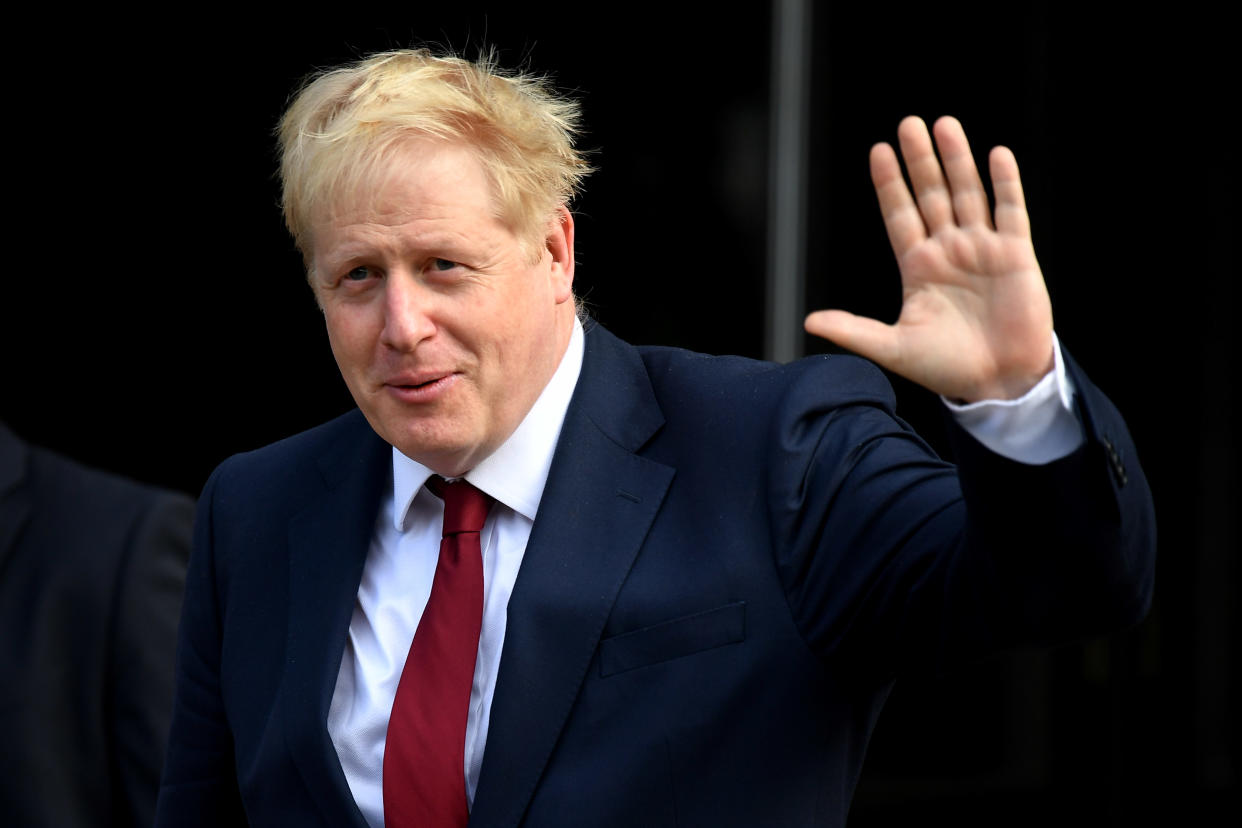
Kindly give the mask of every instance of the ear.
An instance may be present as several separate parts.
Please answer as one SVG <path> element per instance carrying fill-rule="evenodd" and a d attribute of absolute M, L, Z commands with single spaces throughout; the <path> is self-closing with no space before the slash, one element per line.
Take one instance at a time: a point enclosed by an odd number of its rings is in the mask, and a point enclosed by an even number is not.
<path fill-rule="evenodd" d="M 557 305 L 572 300 L 572 288 L 574 273 L 574 223 L 572 215 L 565 206 L 560 205 L 549 220 L 544 244 L 551 257 L 550 270 Z"/>

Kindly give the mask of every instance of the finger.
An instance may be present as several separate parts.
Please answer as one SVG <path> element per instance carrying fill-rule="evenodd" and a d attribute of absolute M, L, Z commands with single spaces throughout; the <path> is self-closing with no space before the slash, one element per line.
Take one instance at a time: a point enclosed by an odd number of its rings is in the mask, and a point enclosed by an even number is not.
<path fill-rule="evenodd" d="M 1008 148 L 998 146 L 991 151 L 989 158 L 990 173 L 996 198 L 995 222 L 997 230 L 1004 234 L 1017 235 L 1026 238 L 1030 238 L 1030 225 L 1016 159 Z"/>
<path fill-rule="evenodd" d="M 987 197 L 964 131 L 959 121 L 951 116 L 946 116 L 937 120 L 933 128 L 937 147 L 950 188 L 952 209 L 960 226 L 981 226 L 991 229 L 992 225 Z"/>
<path fill-rule="evenodd" d="M 890 242 L 898 259 L 902 258 L 906 251 L 926 238 L 926 229 L 921 215 L 906 185 L 895 153 L 889 144 L 877 144 L 870 152 L 870 169 L 880 208 Z"/>
<path fill-rule="evenodd" d="M 899 355 L 898 337 L 894 327 L 874 320 L 838 310 L 826 310 L 810 313 L 804 322 L 805 331 L 831 341 L 894 371 Z"/>
<path fill-rule="evenodd" d="M 897 131 L 902 154 L 909 174 L 913 190 L 928 233 L 933 234 L 940 228 L 953 222 L 952 205 L 948 185 L 932 145 L 931 137 L 923 120 L 914 116 L 909 116 L 902 121 Z"/>

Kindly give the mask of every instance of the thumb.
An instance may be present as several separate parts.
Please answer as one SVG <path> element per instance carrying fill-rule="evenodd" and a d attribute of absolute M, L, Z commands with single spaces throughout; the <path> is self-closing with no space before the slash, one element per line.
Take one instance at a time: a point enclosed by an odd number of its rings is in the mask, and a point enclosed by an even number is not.
<path fill-rule="evenodd" d="M 883 366 L 890 367 L 896 363 L 899 351 L 898 336 L 894 327 L 869 318 L 838 310 L 823 310 L 809 314 L 804 323 L 805 331 L 830 341 Z"/>

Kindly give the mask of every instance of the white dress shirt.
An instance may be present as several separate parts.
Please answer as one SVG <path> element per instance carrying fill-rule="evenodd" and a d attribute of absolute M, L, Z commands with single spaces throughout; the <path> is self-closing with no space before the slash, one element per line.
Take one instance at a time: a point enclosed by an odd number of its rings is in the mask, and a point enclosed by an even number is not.
<path fill-rule="evenodd" d="M 444 503 L 424 486 L 432 471 L 393 449 L 393 482 L 380 507 L 326 724 L 354 797 L 368 823 L 375 828 L 383 827 L 382 767 L 388 719 L 408 651 L 431 591 L 441 540 Z M 576 320 L 569 344 L 554 375 L 516 430 L 495 452 L 466 474 L 467 481 L 496 500 L 480 535 L 483 559 L 484 609 L 468 715 L 464 768 L 467 798 L 473 802 L 487 736 L 490 709 L 504 640 L 507 606 L 545 486 L 562 423 L 579 376 L 584 350 L 584 334 Z"/>
<path fill-rule="evenodd" d="M 380 507 L 326 724 L 356 803 L 371 828 L 383 827 L 382 769 L 388 719 L 406 657 L 431 590 L 440 545 L 444 503 L 424 487 L 432 471 L 393 449 L 393 481 Z M 505 634 L 507 606 L 545 486 L 561 427 L 581 370 L 584 348 L 583 328 L 576 320 L 570 343 L 555 374 L 515 432 L 490 456 L 465 475 L 467 480 L 496 500 L 481 534 L 484 577 L 484 610 L 466 729 L 464 774 L 468 800 L 473 802 L 486 743 L 490 711 Z M 1071 453 L 1083 440 L 1081 425 L 1072 411 L 1072 394 L 1054 335 L 1056 368 L 1019 401 L 985 401 L 961 407 L 945 401 L 965 428 L 993 451 L 1026 463 L 1045 463 Z"/>

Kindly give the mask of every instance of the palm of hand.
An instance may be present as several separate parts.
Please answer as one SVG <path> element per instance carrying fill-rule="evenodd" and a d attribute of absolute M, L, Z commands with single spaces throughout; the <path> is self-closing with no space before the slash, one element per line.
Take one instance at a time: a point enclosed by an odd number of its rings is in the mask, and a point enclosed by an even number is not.
<path fill-rule="evenodd" d="M 807 330 L 832 340 L 946 397 L 968 400 L 1014 398 L 1026 392 L 1052 367 L 1051 307 L 1033 248 L 1015 160 L 1009 151 L 998 147 L 991 155 L 991 171 L 997 198 L 995 226 L 964 134 L 956 121 L 947 117 L 936 124 L 937 141 L 945 161 L 943 173 L 923 122 L 909 117 L 898 130 L 917 201 L 910 195 L 891 147 L 879 145 L 872 152 L 872 174 L 887 230 L 902 274 L 903 304 L 899 320 L 892 326 L 841 311 L 821 311 L 808 317 Z"/>

